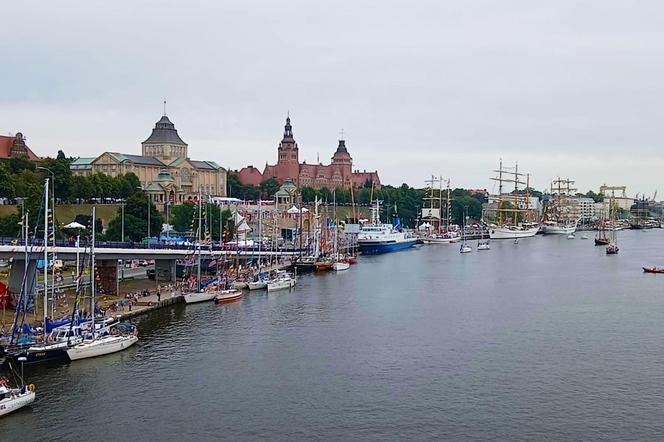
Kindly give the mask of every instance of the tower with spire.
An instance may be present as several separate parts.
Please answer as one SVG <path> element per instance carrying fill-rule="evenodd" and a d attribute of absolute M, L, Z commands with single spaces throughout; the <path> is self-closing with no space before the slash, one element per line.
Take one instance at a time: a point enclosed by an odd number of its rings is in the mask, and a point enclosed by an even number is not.
<path fill-rule="evenodd" d="M 276 179 L 281 182 L 289 178 L 297 185 L 299 176 L 299 151 L 298 146 L 294 139 L 290 117 L 288 114 L 284 128 L 284 135 L 278 147 L 278 159 L 276 167 Z"/>

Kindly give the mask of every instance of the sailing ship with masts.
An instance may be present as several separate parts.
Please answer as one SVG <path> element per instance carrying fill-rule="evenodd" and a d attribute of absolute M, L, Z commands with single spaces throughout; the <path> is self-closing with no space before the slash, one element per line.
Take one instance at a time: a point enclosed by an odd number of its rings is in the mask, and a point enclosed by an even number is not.
<path fill-rule="evenodd" d="M 457 232 L 450 229 L 451 223 L 451 200 L 450 179 L 445 180 L 441 177 L 432 176 L 428 181 L 424 191 L 423 206 L 421 213 L 421 220 L 423 223 L 420 227 L 424 226 L 426 233 L 422 240 L 426 244 L 446 244 L 458 242 L 461 238 Z M 443 181 L 447 182 L 445 192 L 443 189 Z"/>
<path fill-rule="evenodd" d="M 572 187 L 575 182 L 569 178 L 563 179 L 559 178 L 551 182 L 549 199 L 545 207 L 540 228 L 541 232 L 545 234 L 562 234 L 569 235 L 574 233 L 581 218 L 579 198 L 574 193 L 578 190 Z"/>
<path fill-rule="evenodd" d="M 498 182 L 498 194 L 489 196 L 489 205 L 496 208 L 485 211 L 496 213 L 495 222 L 488 223 L 489 235 L 490 239 L 515 239 L 535 236 L 539 230 L 536 211 L 531 202 L 529 182 L 529 174 L 520 172 L 516 163 L 514 167 L 503 166 L 502 158 L 498 169 L 493 171 L 498 175 L 490 179 Z M 513 190 L 507 192 L 507 184 L 514 184 Z M 525 185 L 525 189 L 520 189 L 519 185 Z M 526 181 L 521 180 L 525 177 Z"/>

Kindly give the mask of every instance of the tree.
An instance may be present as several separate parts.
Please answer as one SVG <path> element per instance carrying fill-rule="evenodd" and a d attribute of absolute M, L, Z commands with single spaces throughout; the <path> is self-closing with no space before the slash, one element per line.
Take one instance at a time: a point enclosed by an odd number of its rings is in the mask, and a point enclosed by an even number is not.
<path fill-rule="evenodd" d="M 9 159 L 9 167 L 12 172 L 16 174 L 24 170 L 34 171 L 36 167 L 34 162 L 25 156 L 20 156 L 18 157 L 13 157 Z"/>
<path fill-rule="evenodd" d="M 272 177 L 265 180 L 260 184 L 261 198 L 268 199 L 273 199 L 276 192 L 279 190 L 280 186 L 276 179 Z"/>
<path fill-rule="evenodd" d="M 125 239 L 129 239 L 136 242 L 140 242 L 145 237 L 147 237 L 148 230 L 147 226 L 148 220 L 148 197 L 143 193 L 135 193 L 126 200 L 124 212 L 125 232 Z M 152 202 L 149 202 L 150 218 L 150 235 L 159 237 L 162 230 L 163 218 Z M 107 232 L 107 239 L 116 241 L 121 239 L 122 214 L 122 208 L 118 208 L 116 215 L 109 223 L 109 228 Z"/>
<path fill-rule="evenodd" d="M 14 198 L 16 195 L 15 177 L 7 166 L 3 161 L 0 165 L 0 197 L 9 198 Z"/>
<path fill-rule="evenodd" d="M 18 238 L 21 234 L 21 225 L 19 224 L 21 220 L 20 214 L 16 213 L 13 213 L 6 216 L 0 218 L 0 236 L 5 237 L 14 237 Z"/>
<path fill-rule="evenodd" d="M 173 226 L 174 230 L 178 232 L 187 232 L 195 229 L 194 222 L 194 216 L 196 212 L 196 207 L 192 204 L 182 204 L 170 207 L 171 212 L 170 222 Z"/>

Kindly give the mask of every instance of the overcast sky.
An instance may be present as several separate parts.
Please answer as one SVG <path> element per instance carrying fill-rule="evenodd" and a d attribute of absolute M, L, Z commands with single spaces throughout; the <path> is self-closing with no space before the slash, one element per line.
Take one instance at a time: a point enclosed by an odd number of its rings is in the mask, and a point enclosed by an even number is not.
<path fill-rule="evenodd" d="M 23 132 L 38 155 L 53 155 L 61 148 L 70 156 L 95 156 L 105 150 L 136 153 L 161 115 L 163 98 L 192 158 L 213 160 L 230 169 L 276 162 L 276 147 L 282 135 L 286 112 L 290 110 L 301 160 L 328 162 L 343 127 L 356 169 L 378 170 L 384 183 L 421 186 L 431 173 L 452 178 L 452 186 L 493 189 L 489 177 L 501 158 L 531 173 L 535 187 L 544 188 L 554 176 L 574 178 L 583 191 L 605 184 L 627 184 L 629 192 L 664 193 L 662 148 L 664 134 L 664 1 L 479 1 L 328 1 L 314 0 L 266 1 L 83 1 L 3 2 L 0 32 L 0 134 Z"/>

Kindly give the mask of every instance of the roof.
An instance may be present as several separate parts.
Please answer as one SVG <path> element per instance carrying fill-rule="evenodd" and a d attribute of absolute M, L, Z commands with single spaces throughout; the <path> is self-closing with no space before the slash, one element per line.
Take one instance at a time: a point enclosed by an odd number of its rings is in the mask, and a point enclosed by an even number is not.
<path fill-rule="evenodd" d="M 8 136 L 0 135 L 0 158 L 11 158 L 11 151 L 14 144 L 18 137 L 18 141 L 25 150 L 28 158 L 32 160 L 39 160 L 40 158 L 25 144 L 25 140 L 22 134 L 20 132 L 13 136 Z"/>
<path fill-rule="evenodd" d="M 222 168 L 214 162 L 212 161 L 205 161 L 189 160 L 192 165 L 197 169 L 218 170 Z"/>
<path fill-rule="evenodd" d="M 115 158 L 118 162 L 122 163 L 126 161 L 129 161 L 135 164 L 151 165 L 156 166 L 165 166 L 165 164 L 158 159 L 154 157 L 145 156 L 139 155 L 125 154 L 113 152 L 106 152 L 110 155 Z"/>
<path fill-rule="evenodd" d="M 78 158 L 73 161 L 70 166 L 71 168 L 75 168 L 79 169 L 84 168 L 91 168 L 93 163 L 96 158 L 96 157 L 87 157 L 83 158 Z"/>
<path fill-rule="evenodd" d="M 188 145 L 180 138 L 174 125 L 165 114 L 155 125 L 155 127 L 152 131 L 151 135 L 142 144 L 161 144 L 163 143 L 181 145 Z"/>
<path fill-rule="evenodd" d="M 263 180 L 263 175 L 258 169 L 253 166 L 248 166 L 241 169 L 237 172 L 238 177 L 240 182 L 245 185 L 252 185 L 259 186 Z"/>

